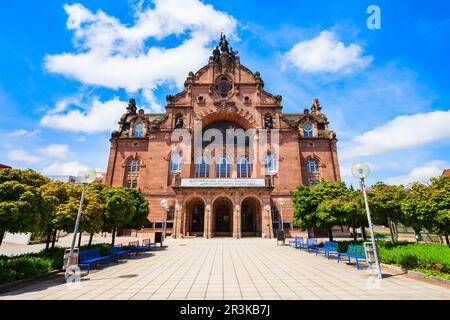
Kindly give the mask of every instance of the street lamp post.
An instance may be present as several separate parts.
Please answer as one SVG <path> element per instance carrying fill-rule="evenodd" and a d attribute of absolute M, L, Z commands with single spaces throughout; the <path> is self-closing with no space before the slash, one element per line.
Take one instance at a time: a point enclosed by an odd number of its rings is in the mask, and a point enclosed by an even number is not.
<path fill-rule="evenodd" d="M 377 244 L 376 243 L 374 233 L 370 212 L 365 184 L 365 178 L 369 177 L 370 172 L 370 168 L 367 164 L 363 163 L 357 163 L 351 168 L 352 175 L 360 180 L 361 190 L 362 188 L 368 221 L 371 236 L 371 240 L 373 248 L 375 258 L 376 268 L 376 273 L 378 278 L 380 279 L 382 278 L 382 274 L 379 260 Z"/>
<path fill-rule="evenodd" d="M 96 173 L 95 169 L 89 168 L 84 168 L 79 171 L 77 178 L 78 178 L 78 182 L 83 184 L 83 189 L 81 197 L 75 225 L 74 230 L 72 242 L 70 250 L 68 257 L 66 269 L 66 280 L 71 274 L 71 273 L 77 265 L 72 265 L 72 257 L 74 252 L 77 235 L 79 227 L 83 204 L 85 196 L 86 189 L 86 185 L 94 181 L 96 177 Z"/>
<path fill-rule="evenodd" d="M 167 214 L 168 201 L 166 199 L 162 199 L 160 203 L 161 205 L 164 209 L 162 215 L 162 231 L 161 246 L 162 244 L 164 239 L 165 233 L 165 222 L 164 224 L 165 218 L 165 214 Z"/>

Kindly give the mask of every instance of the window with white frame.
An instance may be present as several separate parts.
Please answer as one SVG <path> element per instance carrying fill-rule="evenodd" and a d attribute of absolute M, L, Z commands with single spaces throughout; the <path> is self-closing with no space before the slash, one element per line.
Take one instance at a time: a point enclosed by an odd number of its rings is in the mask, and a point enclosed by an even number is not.
<path fill-rule="evenodd" d="M 209 161 L 206 161 L 205 158 L 201 158 L 201 161 L 199 158 L 195 165 L 195 169 L 196 177 L 199 178 L 208 178 L 209 176 Z"/>
<path fill-rule="evenodd" d="M 180 155 L 178 154 L 172 154 L 170 164 L 170 172 L 173 173 L 177 173 L 181 172 L 182 159 Z"/>
<path fill-rule="evenodd" d="M 237 177 L 240 178 L 250 178 L 252 174 L 252 167 L 248 157 L 242 157 L 238 160 L 237 167 Z"/>
<path fill-rule="evenodd" d="M 138 186 L 138 182 L 140 166 L 140 161 L 137 159 L 129 159 L 127 163 L 127 167 L 125 179 L 125 186 L 129 188 L 134 188 L 135 190 Z"/>
<path fill-rule="evenodd" d="M 308 159 L 307 162 L 307 172 L 310 173 L 318 173 L 319 171 L 319 165 L 317 160 L 315 159 Z"/>
<path fill-rule="evenodd" d="M 216 168 L 216 177 L 219 178 L 229 178 L 230 176 L 230 162 L 228 158 L 224 157 L 221 157 L 217 159 Z"/>
<path fill-rule="evenodd" d="M 317 179 L 311 178 L 313 179 L 309 179 L 308 182 L 309 185 L 315 185 L 320 183 L 319 179 Z"/>
<path fill-rule="evenodd" d="M 265 156 L 264 162 L 265 168 L 265 173 L 267 174 L 271 174 L 277 172 L 278 168 L 277 163 L 277 159 L 275 154 L 271 153 L 267 153 Z"/>
<path fill-rule="evenodd" d="M 313 125 L 310 123 L 305 123 L 303 126 L 304 133 L 304 137 L 313 137 Z"/>
<path fill-rule="evenodd" d="M 142 123 L 138 123 L 135 125 L 134 136 L 137 137 L 142 137 L 144 132 L 144 124 Z"/>

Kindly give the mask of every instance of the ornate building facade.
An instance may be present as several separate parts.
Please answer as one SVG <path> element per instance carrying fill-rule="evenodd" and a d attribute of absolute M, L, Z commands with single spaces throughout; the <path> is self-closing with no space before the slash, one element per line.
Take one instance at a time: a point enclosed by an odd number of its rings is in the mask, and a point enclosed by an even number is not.
<path fill-rule="evenodd" d="M 284 228 L 292 228 L 293 212 L 290 191 L 300 184 L 313 184 L 321 180 L 340 180 L 339 166 L 336 148 L 336 134 L 328 128 L 329 123 L 317 99 L 313 100 L 312 105 L 301 113 L 283 113 L 282 97 L 265 91 L 263 81 L 259 72 L 253 72 L 241 64 L 236 52 L 228 48 L 228 43 L 224 35 L 209 59 L 208 64 L 195 73 L 189 72 L 182 92 L 167 96 L 166 112 L 159 114 L 147 114 L 137 108 L 135 100 L 131 99 L 126 111 L 119 123 L 119 129 L 112 133 L 109 159 L 105 182 L 113 186 L 126 186 L 139 189 L 149 201 L 150 211 L 148 229 L 159 230 L 164 226 L 167 233 L 175 237 L 200 236 L 208 238 L 220 236 L 231 236 L 237 238 L 248 236 L 272 237 L 283 221 Z M 173 155 L 173 133 L 183 130 L 191 134 L 199 127 L 203 133 L 210 129 L 214 132 L 224 132 L 230 129 L 254 132 L 251 138 L 258 143 L 263 137 L 270 142 L 259 149 L 261 162 L 248 155 L 249 141 L 245 140 L 243 155 L 233 157 L 214 154 L 197 158 L 196 152 L 186 152 L 179 157 Z M 208 139 L 203 138 L 201 148 L 208 148 Z M 165 209 L 161 204 L 162 199 L 167 199 L 168 205 Z M 182 140 L 191 148 L 196 142 Z M 224 142 L 234 148 L 235 140 Z M 279 198 L 285 199 L 284 204 L 281 208 Z"/>

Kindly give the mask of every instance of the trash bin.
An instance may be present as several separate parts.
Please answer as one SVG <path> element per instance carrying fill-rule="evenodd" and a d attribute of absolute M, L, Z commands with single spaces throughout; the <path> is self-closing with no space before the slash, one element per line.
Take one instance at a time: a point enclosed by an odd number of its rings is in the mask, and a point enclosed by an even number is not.
<path fill-rule="evenodd" d="M 365 253 L 367 262 L 371 264 L 377 263 L 376 262 L 375 255 L 375 251 L 372 242 L 365 242 L 364 245 Z"/>
<path fill-rule="evenodd" d="M 163 233 L 161 232 L 155 232 L 155 238 L 154 242 L 156 246 L 157 243 L 159 243 L 162 248 L 163 242 Z"/>
<path fill-rule="evenodd" d="M 64 255 L 64 259 L 63 269 L 65 270 L 68 266 L 73 265 L 78 265 L 79 249 L 80 248 L 74 248 L 70 263 L 68 261 L 70 253 L 70 249 L 66 249 Z"/>
<path fill-rule="evenodd" d="M 284 230 L 277 230 L 277 245 L 279 245 L 279 242 L 282 242 L 283 247 L 285 245 L 285 241 L 286 235 Z"/>

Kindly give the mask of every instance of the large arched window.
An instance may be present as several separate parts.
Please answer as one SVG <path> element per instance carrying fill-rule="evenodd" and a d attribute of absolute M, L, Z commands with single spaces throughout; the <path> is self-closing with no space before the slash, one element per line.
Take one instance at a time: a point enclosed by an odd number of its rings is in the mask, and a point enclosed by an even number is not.
<path fill-rule="evenodd" d="M 315 159 L 308 159 L 307 162 L 307 172 L 310 173 L 318 173 L 319 171 L 319 165 L 317 160 Z"/>
<path fill-rule="evenodd" d="M 137 159 L 129 159 L 127 162 L 127 167 L 125 181 L 125 186 L 129 188 L 137 188 L 138 186 L 138 182 L 140 166 L 140 161 Z"/>
<path fill-rule="evenodd" d="M 310 123 L 304 123 L 303 127 L 304 133 L 304 137 L 313 137 L 313 125 Z"/>
<path fill-rule="evenodd" d="M 144 133 L 144 124 L 142 123 L 137 123 L 135 126 L 134 132 L 134 136 L 137 137 L 142 137 Z"/>
<path fill-rule="evenodd" d="M 177 173 L 181 172 L 182 159 L 180 155 L 178 154 L 174 154 L 171 156 L 170 167 L 170 172 L 173 173 Z"/>
<path fill-rule="evenodd" d="M 246 157 L 242 157 L 238 160 L 237 165 L 237 177 L 240 178 L 250 178 L 252 174 L 252 167 L 250 162 L 248 158 Z"/>
<path fill-rule="evenodd" d="M 217 159 L 216 168 L 216 177 L 219 178 L 229 178 L 230 176 L 230 162 L 228 158 L 224 157 L 221 157 Z"/>
<path fill-rule="evenodd" d="M 276 155 L 270 152 L 266 154 L 264 159 L 265 171 L 266 174 L 272 174 L 277 172 L 278 168 Z"/>
<path fill-rule="evenodd" d="M 209 176 L 209 161 L 206 161 L 205 158 L 201 158 L 200 160 L 199 158 L 195 165 L 195 169 L 196 177 L 199 178 L 208 178 Z"/>

